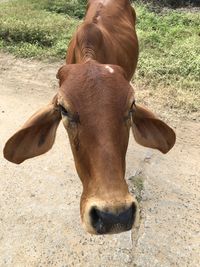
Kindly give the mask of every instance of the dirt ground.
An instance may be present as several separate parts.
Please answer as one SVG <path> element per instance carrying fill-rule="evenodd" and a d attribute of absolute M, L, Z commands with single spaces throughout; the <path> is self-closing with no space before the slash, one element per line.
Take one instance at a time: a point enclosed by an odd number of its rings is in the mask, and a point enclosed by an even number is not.
<path fill-rule="evenodd" d="M 0 267 L 31 267 L 48 266 L 65 267 L 69 266 L 92 267 L 169 267 L 173 266 L 186 267 L 200 267 L 200 124 L 196 121 L 184 121 L 175 116 L 169 111 L 165 112 L 165 119 L 175 128 L 177 135 L 177 143 L 173 150 L 167 155 L 141 147 L 131 138 L 127 154 L 127 169 L 126 178 L 130 186 L 130 190 L 133 191 L 133 179 L 140 177 L 144 182 L 144 188 L 142 192 L 140 228 L 119 235 L 101 236 L 92 236 L 84 232 L 80 222 L 79 203 L 82 187 L 74 166 L 73 158 L 64 128 L 60 124 L 55 144 L 52 150 L 46 154 L 17 166 L 5 160 L 1 152 L 0 159 Z M 39 108 L 48 103 L 55 94 L 57 86 L 55 75 L 62 62 L 56 63 L 45 63 L 28 60 L 20 60 L 5 54 L 0 54 L 0 150 L 2 151 L 5 142 L 24 122 L 29 116 Z"/>

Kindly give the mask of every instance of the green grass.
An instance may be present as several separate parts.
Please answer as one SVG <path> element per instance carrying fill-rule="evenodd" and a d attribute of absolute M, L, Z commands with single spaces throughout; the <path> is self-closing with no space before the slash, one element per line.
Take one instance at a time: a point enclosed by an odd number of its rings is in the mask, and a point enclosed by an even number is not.
<path fill-rule="evenodd" d="M 42 7 L 44 9 L 51 12 L 55 12 L 61 14 L 66 14 L 72 17 L 78 18 L 80 19 L 84 17 L 86 6 L 87 0 L 42 0 L 44 1 L 36 0 L 31 0 L 33 4 L 34 4 L 40 8 Z"/>
<path fill-rule="evenodd" d="M 140 43 L 140 57 L 136 76 L 136 80 L 141 86 L 149 89 L 153 95 L 154 90 L 162 97 L 162 95 L 170 107 L 179 109 L 180 108 L 184 109 L 188 112 L 197 112 L 200 108 L 200 28 L 199 30 L 200 13 L 181 12 L 170 10 L 163 14 L 158 14 L 151 12 L 144 6 L 137 6 L 138 21 L 137 24 L 137 31 Z"/>
<path fill-rule="evenodd" d="M 64 58 L 66 53 L 67 46 L 79 22 L 78 19 L 45 10 L 42 4 L 40 9 L 36 1 L 17 0 L 10 3 L 1 4 L 0 15 L 0 49 L 6 51 L 13 53 L 18 56 L 23 57 L 46 58 Z"/>
<path fill-rule="evenodd" d="M 169 10 L 164 13 L 156 13 L 151 11 L 144 5 L 140 4 L 136 4 L 137 20 L 137 32 L 139 37 L 140 47 L 140 56 L 135 79 L 137 86 L 145 89 L 149 97 L 153 96 L 162 100 L 164 104 L 174 109 L 181 109 L 187 112 L 197 112 L 200 108 L 200 32 L 199 28 L 200 14 L 199 12 L 194 13 Z M 0 10 L 0 50 L 12 53 L 21 57 L 29 57 L 41 59 L 64 59 L 67 47 L 72 35 L 84 14 L 86 0 L 16 0 L 8 3 L 2 3 Z"/>

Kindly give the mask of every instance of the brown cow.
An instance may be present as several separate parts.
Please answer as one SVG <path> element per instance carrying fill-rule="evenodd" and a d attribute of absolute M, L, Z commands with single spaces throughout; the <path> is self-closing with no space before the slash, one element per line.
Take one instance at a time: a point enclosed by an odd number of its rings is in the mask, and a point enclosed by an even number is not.
<path fill-rule="evenodd" d="M 90 58 L 104 64 L 113 64 L 121 66 L 125 71 L 128 80 L 131 80 L 136 68 L 138 57 L 138 42 L 135 30 L 135 26 L 136 14 L 129 0 L 89 0 L 88 3 L 86 16 L 84 21 L 75 34 L 69 46 L 66 60 L 67 64 L 80 63 Z"/>
<path fill-rule="evenodd" d="M 168 152 L 173 146 L 175 142 L 175 132 L 163 122 L 154 116 L 150 111 L 135 104 L 134 91 L 129 81 L 137 62 L 137 39 L 133 30 L 133 38 L 132 51 L 129 41 L 131 34 L 125 34 L 123 24 L 130 25 L 134 20 L 132 16 L 133 12 L 128 1 L 123 0 L 97 1 L 93 0 L 89 5 L 86 19 L 87 23 L 82 25 L 73 39 L 68 52 L 67 63 L 77 63 L 62 66 L 57 75 L 60 81 L 60 87 L 57 94 L 49 105 L 35 113 L 18 132 L 13 135 L 7 142 L 4 149 L 4 155 L 9 161 L 19 164 L 25 160 L 42 154 L 48 151 L 53 145 L 58 125 L 61 119 L 67 131 L 75 161 L 76 168 L 83 185 L 83 193 L 81 199 L 81 216 L 84 227 L 89 232 L 95 234 L 117 233 L 131 229 L 136 220 L 138 211 L 137 202 L 129 193 L 124 177 L 125 173 L 125 158 L 129 137 L 130 128 L 132 128 L 135 139 L 141 145 L 157 149 L 164 153 Z M 116 27 L 117 31 L 94 31 L 92 36 L 90 31 L 84 31 L 86 25 L 87 30 L 91 26 L 91 32 L 96 22 L 95 30 L 99 22 L 103 25 L 104 19 Z M 127 50 L 125 44 L 121 47 L 120 40 L 127 40 Z M 121 18 L 116 17 L 112 10 L 122 14 Z M 134 65 L 128 58 L 128 53 L 133 56 Z M 106 59 L 110 62 L 118 65 L 104 64 Z M 105 46 L 112 41 L 114 46 Z M 118 50 L 124 61 L 118 57 Z M 103 41 L 97 46 L 102 37 Z M 90 17 L 92 25 L 88 23 Z M 107 44 L 108 33 L 110 39 Z M 119 48 L 115 51 L 115 44 Z"/>

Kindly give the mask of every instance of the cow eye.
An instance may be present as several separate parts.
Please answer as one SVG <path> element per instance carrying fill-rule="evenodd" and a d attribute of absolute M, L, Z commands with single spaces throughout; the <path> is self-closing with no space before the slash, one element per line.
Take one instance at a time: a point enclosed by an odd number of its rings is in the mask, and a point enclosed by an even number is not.
<path fill-rule="evenodd" d="M 135 100 L 134 100 L 130 108 L 129 114 L 131 115 L 135 110 Z"/>
<path fill-rule="evenodd" d="M 62 115 L 65 116 L 69 116 L 69 112 L 62 106 L 60 104 L 60 110 Z"/>
<path fill-rule="evenodd" d="M 80 123 L 79 117 L 78 113 L 73 114 L 69 111 L 65 109 L 62 105 L 58 106 L 60 107 L 60 109 L 62 116 L 63 116 L 67 117 L 69 122 L 74 123 Z"/>
<path fill-rule="evenodd" d="M 132 115 L 135 111 L 135 100 L 134 100 L 131 105 L 128 111 L 127 117 L 126 115 L 125 117 L 125 121 L 130 120 Z"/>
<path fill-rule="evenodd" d="M 130 110 L 134 110 L 135 106 L 135 100 L 134 100 L 131 106 Z"/>

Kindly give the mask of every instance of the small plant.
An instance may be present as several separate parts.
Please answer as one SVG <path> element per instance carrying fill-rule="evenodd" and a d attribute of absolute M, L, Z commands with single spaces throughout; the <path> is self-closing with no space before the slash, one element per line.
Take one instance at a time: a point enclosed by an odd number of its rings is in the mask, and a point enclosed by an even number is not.
<path fill-rule="evenodd" d="M 131 176 L 129 179 L 130 183 L 131 182 L 134 187 L 133 191 L 135 196 L 136 196 L 137 201 L 140 202 L 142 201 L 142 192 L 144 189 L 144 178 L 141 174 L 141 173 L 137 174 L 135 176 Z"/>

